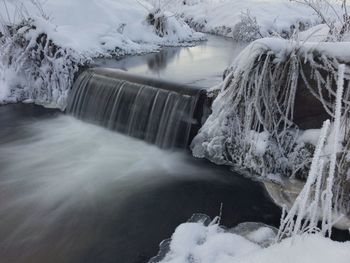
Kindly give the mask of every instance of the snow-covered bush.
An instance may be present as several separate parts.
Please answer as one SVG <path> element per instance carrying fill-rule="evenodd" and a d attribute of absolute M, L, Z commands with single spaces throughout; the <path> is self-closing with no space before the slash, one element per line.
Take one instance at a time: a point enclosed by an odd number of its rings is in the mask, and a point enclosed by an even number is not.
<path fill-rule="evenodd" d="M 50 27 L 50 17 L 45 13 L 40 1 L 32 0 L 28 3 L 39 13 L 35 18 L 31 17 L 27 9 L 21 4 L 14 2 L 15 10 L 12 18 L 9 9 L 8 3 L 4 1 L 1 6 L 6 10 L 6 19 L 1 14 L 0 27 L 0 76 L 2 83 L 0 98 L 0 103 L 5 103 L 23 101 L 31 102 L 59 108 L 63 110 L 65 108 L 68 92 L 74 80 L 75 75 L 78 71 L 80 65 L 84 64 L 85 60 L 71 49 L 62 47 L 56 44 L 49 36 L 47 32 L 54 31 L 54 27 Z M 41 25 L 48 24 L 45 31 Z"/>
<path fill-rule="evenodd" d="M 236 60 L 225 80 L 221 86 L 221 90 L 213 105 L 213 112 L 192 143 L 193 154 L 198 157 L 204 157 L 218 164 L 228 164 L 240 169 L 248 170 L 252 174 L 268 177 L 272 175 L 277 175 L 307 179 L 316 145 L 315 139 L 308 136 L 302 136 L 307 132 L 302 130 L 296 116 L 296 98 L 300 98 L 300 93 L 307 92 L 325 113 L 327 118 L 334 119 L 335 115 L 336 84 L 338 80 L 338 68 L 340 63 L 348 59 L 343 52 L 335 52 L 348 49 L 349 45 L 345 43 L 341 47 L 334 43 L 309 43 L 301 45 L 296 42 L 273 39 L 264 39 L 254 42 L 244 50 Z M 336 141 L 331 138 L 336 129 L 333 124 L 323 154 L 327 157 L 325 161 L 325 168 L 330 162 L 329 156 L 332 143 L 337 145 L 337 177 L 335 184 L 345 191 L 340 198 L 344 201 L 349 195 L 349 161 L 348 156 L 349 140 L 350 96 L 349 84 L 350 72 L 346 68 L 344 75 L 346 88 L 341 103 L 341 129 Z M 348 202 L 340 202 L 342 209 L 347 215 L 350 211 Z M 320 122 L 324 120 L 322 115 Z"/>
<path fill-rule="evenodd" d="M 163 39 L 167 38 L 171 39 L 175 38 L 179 43 L 187 41 L 189 42 L 203 39 L 189 27 L 182 18 L 178 15 L 168 12 L 168 8 L 172 3 L 172 1 L 166 0 L 160 1 L 150 1 L 152 4 L 152 8 L 144 6 L 148 13 L 146 20 L 147 24 L 153 28 L 156 35 Z M 196 34 L 198 35 L 196 38 Z"/>
<path fill-rule="evenodd" d="M 257 39 L 262 38 L 262 36 L 260 32 L 260 26 L 258 25 L 256 17 L 252 17 L 248 9 L 247 12 L 241 14 L 241 22 L 238 23 L 234 26 L 233 31 L 233 39 L 237 41 L 251 42 Z"/>
<path fill-rule="evenodd" d="M 347 0 L 338 0 L 334 1 L 324 0 L 301 0 L 303 1 L 291 0 L 299 3 L 303 3 L 307 6 L 310 7 L 321 20 L 322 24 L 328 25 L 329 31 L 329 39 L 327 40 L 334 41 L 342 41 L 348 38 L 350 27 L 350 16 L 348 12 Z"/>
<path fill-rule="evenodd" d="M 155 28 L 155 31 L 158 36 L 163 37 L 169 34 L 168 31 L 167 17 L 165 15 L 160 9 L 157 9 L 153 11 L 147 16 L 147 22 Z"/>
<path fill-rule="evenodd" d="M 36 29 L 37 28 L 33 19 L 25 19 L 16 25 L 7 27 L 6 31 L 2 32 L 0 51 L 0 62 L 3 68 L 11 69 L 17 76 L 17 82 L 9 84 L 10 86 L 7 96 L 3 99 L 3 103 L 20 101 L 24 100 L 55 107 L 63 109 L 65 108 L 68 92 L 73 83 L 74 77 L 80 66 L 85 62 L 72 50 L 63 48 L 57 45 L 50 39 L 46 33 Z M 8 73 L 3 71 L 4 75 Z"/>

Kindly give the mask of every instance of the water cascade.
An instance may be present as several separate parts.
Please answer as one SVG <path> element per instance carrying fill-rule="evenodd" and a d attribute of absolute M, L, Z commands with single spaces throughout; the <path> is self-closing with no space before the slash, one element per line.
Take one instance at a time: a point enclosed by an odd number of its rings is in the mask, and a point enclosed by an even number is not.
<path fill-rule="evenodd" d="M 74 84 L 66 112 L 82 120 L 91 122 L 148 142 L 163 148 L 171 148 L 175 147 L 186 148 L 201 127 L 209 113 L 209 100 L 206 95 L 206 91 L 198 87 L 186 86 L 129 74 L 115 69 L 97 68 L 87 70 L 80 75 Z"/>

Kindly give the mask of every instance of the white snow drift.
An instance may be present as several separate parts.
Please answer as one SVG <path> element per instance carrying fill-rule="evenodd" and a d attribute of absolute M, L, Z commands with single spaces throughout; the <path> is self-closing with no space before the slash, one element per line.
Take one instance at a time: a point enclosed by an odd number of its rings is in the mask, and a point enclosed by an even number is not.
<path fill-rule="evenodd" d="M 196 1 L 189 1 L 185 6 L 182 1 L 174 1 L 166 5 L 174 12 L 182 15 L 186 21 L 195 28 L 200 31 L 222 35 L 235 38 L 237 40 L 251 41 L 258 38 L 276 35 L 287 37 L 291 35 L 294 29 L 304 30 L 311 26 L 318 24 L 321 22 L 312 9 L 302 4 L 285 0 L 275 0 L 271 1 L 265 0 L 247 0 L 243 1 L 237 0 L 223 0 L 219 1 L 207 0 L 200 0 Z"/>
<path fill-rule="evenodd" d="M 279 243 L 275 243 L 268 247 L 264 247 L 258 244 L 265 240 L 269 241 L 273 240 L 274 235 L 271 229 L 267 227 L 261 227 L 243 235 L 225 230 L 216 224 L 207 226 L 200 222 L 191 222 L 180 225 L 174 233 L 168 246 L 166 256 L 150 262 L 173 263 L 190 263 L 194 262 L 209 263 L 289 263 L 293 262 L 302 263 L 328 263 L 332 262 L 343 263 L 348 263 L 350 256 L 350 242 L 341 243 L 332 241 L 317 234 L 309 235 L 302 235 L 286 239 Z"/>

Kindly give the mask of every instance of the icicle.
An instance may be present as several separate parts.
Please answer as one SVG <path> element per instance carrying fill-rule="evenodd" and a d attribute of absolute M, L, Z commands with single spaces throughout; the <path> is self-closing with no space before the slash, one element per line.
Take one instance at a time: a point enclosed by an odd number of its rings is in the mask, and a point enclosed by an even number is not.
<path fill-rule="evenodd" d="M 336 170 L 337 154 L 339 151 L 338 147 L 339 142 L 343 140 L 340 138 L 341 120 L 342 99 L 344 90 L 344 77 L 345 65 L 339 65 L 338 74 L 337 88 L 335 108 L 334 132 L 333 143 L 333 147 L 330 162 L 329 170 L 329 174 L 327 180 L 327 187 L 324 194 L 325 199 L 324 202 L 323 218 L 322 223 L 322 231 L 324 235 L 328 234 L 328 236 L 331 236 L 332 224 L 332 210 L 333 191 L 334 179 Z"/>
<path fill-rule="evenodd" d="M 305 185 L 300 193 L 296 199 L 292 207 L 281 223 L 278 235 L 278 239 L 281 240 L 285 236 L 294 236 L 302 232 L 301 223 L 307 214 L 307 205 L 309 204 L 311 195 L 311 190 L 313 185 L 317 180 L 317 176 L 323 176 L 317 173 L 321 170 L 321 166 L 323 166 L 323 162 L 321 162 L 321 156 L 326 140 L 330 125 L 330 121 L 328 120 L 324 122 L 314 155 L 309 174 Z M 294 220 L 295 216 L 298 217 Z"/>

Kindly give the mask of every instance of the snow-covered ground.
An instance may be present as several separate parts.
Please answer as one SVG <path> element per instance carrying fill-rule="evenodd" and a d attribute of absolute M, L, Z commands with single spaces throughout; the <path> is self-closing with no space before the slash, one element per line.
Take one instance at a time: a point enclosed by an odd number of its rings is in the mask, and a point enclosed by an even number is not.
<path fill-rule="evenodd" d="M 276 35 L 287 37 L 293 32 L 293 28 L 304 30 L 311 26 L 318 24 L 321 22 L 313 10 L 305 5 L 287 0 L 247 0 L 243 1 L 237 0 L 198 0 L 196 1 L 186 1 L 189 3 L 183 6 L 183 1 L 174 1 L 166 5 L 175 13 L 181 14 L 188 23 L 200 31 L 232 37 L 238 40 L 250 41 L 258 38 Z"/>
<path fill-rule="evenodd" d="M 24 0 L 5 0 L 0 2 L 0 64 L 0 80 L 1 86 L 0 103 L 21 101 L 25 100 L 64 109 L 69 90 L 79 65 L 85 64 L 93 57 L 114 55 L 119 56 L 154 51 L 165 45 L 187 45 L 191 42 L 203 39 L 203 35 L 192 30 L 185 22 L 168 12 L 154 12 L 154 7 L 142 0 L 73 0 L 49 0 L 45 1 L 37 0 L 30 1 Z M 146 19 L 152 13 L 163 22 L 160 33 L 155 21 Z M 17 80 L 13 82 L 13 74 Z M 11 25 L 11 31 L 6 27 Z M 46 38 L 52 42 L 47 43 Z"/>
<path fill-rule="evenodd" d="M 33 1 L 41 4 L 40 7 L 27 0 L 6 0 L 0 3 L 0 14 L 2 19 L 8 24 L 19 22 L 24 16 L 34 19 L 34 23 L 38 31 L 44 32 L 58 45 L 65 48 L 70 48 L 84 55 L 93 57 L 110 54 L 114 50 L 118 49 L 126 53 L 145 52 L 156 49 L 161 45 L 177 45 L 181 43 L 200 39 L 202 36 L 192 30 L 184 23 L 178 20 L 170 13 L 165 14 L 168 18 L 169 34 L 163 37 L 159 37 L 156 33 L 153 26 L 147 24 L 146 19 L 148 14 L 153 10 L 153 6 L 142 0 L 119 0 L 115 1 L 111 0 L 63 0 L 57 1 L 53 0 L 39 1 Z M 10 13 L 10 18 L 6 13 Z"/>

